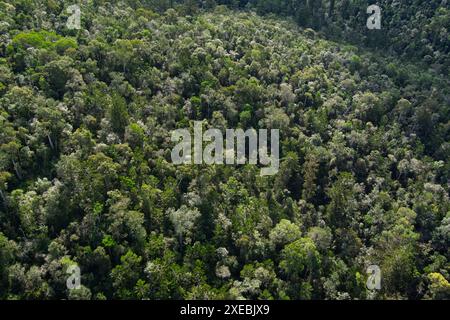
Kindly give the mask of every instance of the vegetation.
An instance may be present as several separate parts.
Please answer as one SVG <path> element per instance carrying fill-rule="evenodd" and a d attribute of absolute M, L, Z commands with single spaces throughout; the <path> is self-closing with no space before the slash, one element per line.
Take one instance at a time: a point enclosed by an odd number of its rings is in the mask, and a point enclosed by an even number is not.
<path fill-rule="evenodd" d="M 372 33 L 365 29 L 367 1 L 289 1 L 261 0 L 182 2 L 164 0 L 108 2 L 97 0 L 82 3 L 82 29 L 69 31 L 66 26 L 68 1 L 0 1 L 0 299 L 450 299 L 450 202 L 449 197 L 450 161 L 449 4 L 445 1 L 383 1 L 383 29 Z M 280 128 L 280 171 L 274 176 L 260 177 L 257 165 L 174 165 L 170 160 L 172 130 L 192 126 L 194 121 L 203 121 L 204 128 Z M 368 265 L 378 265 L 382 273 L 381 291 L 366 288 Z M 66 287 L 67 269 L 75 263 L 81 270 L 81 288 L 71 290 Z"/>

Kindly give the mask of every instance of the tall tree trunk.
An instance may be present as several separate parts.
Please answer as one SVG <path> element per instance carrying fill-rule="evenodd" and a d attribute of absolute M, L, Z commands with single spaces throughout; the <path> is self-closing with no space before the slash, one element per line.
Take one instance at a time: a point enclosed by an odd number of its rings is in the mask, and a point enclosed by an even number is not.
<path fill-rule="evenodd" d="M 54 149 L 54 145 L 52 140 L 49 133 L 48 135 L 47 133 L 47 136 L 50 146 L 52 150 Z"/>
<path fill-rule="evenodd" d="M 17 164 L 13 159 L 12 161 L 14 168 L 15 171 L 17 176 L 21 181 L 22 177 L 18 168 Z"/>
<path fill-rule="evenodd" d="M 330 0 L 329 10 L 328 17 L 329 20 L 332 21 L 332 17 L 334 13 L 335 1 L 336 0 Z"/>

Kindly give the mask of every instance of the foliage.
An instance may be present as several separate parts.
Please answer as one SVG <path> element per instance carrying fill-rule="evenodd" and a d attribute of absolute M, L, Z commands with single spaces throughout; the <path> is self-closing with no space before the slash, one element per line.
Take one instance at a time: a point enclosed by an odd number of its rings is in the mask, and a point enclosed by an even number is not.
<path fill-rule="evenodd" d="M 0 2 L 0 299 L 449 299 L 450 211 L 449 189 L 450 169 L 449 9 L 435 1 L 403 1 L 392 8 L 384 1 L 383 29 L 387 37 L 364 30 L 367 1 L 166 1 L 82 2 L 82 31 L 65 28 L 68 1 L 18 1 Z M 280 128 L 280 170 L 276 176 L 260 177 L 258 168 L 251 165 L 172 165 L 170 158 L 172 129 L 191 127 L 194 120 L 202 120 L 206 128 Z M 376 292 L 366 288 L 367 266 L 377 264 L 382 270 L 382 289 Z M 74 263 L 81 268 L 81 287 L 75 290 L 66 289 L 67 268 Z"/>

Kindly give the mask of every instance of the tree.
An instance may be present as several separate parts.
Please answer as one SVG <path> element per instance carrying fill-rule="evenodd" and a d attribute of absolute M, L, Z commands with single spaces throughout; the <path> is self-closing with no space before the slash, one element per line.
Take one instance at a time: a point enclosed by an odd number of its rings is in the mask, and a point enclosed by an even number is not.
<path fill-rule="evenodd" d="M 303 168 L 304 180 L 302 198 L 307 201 L 313 198 L 316 193 L 317 187 L 316 181 L 316 177 L 318 170 L 319 163 L 318 162 L 318 158 L 312 153 L 307 153 L 305 161 Z"/>
<path fill-rule="evenodd" d="M 447 252 L 450 247 L 450 214 L 447 214 L 445 218 L 442 221 L 439 227 L 436 228 L 433 235 L 433 242 L 437 249 L 442 250 L 444 253 Z"/>
<path fill-rule="evenodd" d="M 9 266 L 13 264 L 15 260 L 15 257 L 17 253 L 17 245 L 12 241 L 7 238 L 4 234 L 0 232 L 0 293 L 0 298 L 6 298 L 5 294 L 8 290 L 7 283 L 8 272 Z"/>
<path fill-rule="evenodd" d="M 286 219 L 282 219 L 270 232 L 269 238 L 272 244 L 275 248 L 280 248 L 299 239 L 301 236 L 301 232 L 299 227 L 293 223 Z"/>
<path fill-rule="evenodd" d="M 83 285 L 81 285 L 80 288 L 76 288 L 69 291 L 69 295 L 68 296 L 69 300 L 90 300 L 92 296 L 90 289 L 86 287 Z"/>
<path fill-rule="evenodd" d="M 130 250 L 119 259 L 121 263 L 114 268 L 111 272 L 112 285 L 115 291 L 114 295 L 118 298 L 125 299 L 129 299 L 133 297 L 135 293 L 133 291 L 141 275 L 141 264 L 142 258 Z"/>
<path fill-rule="evenodd" d="M 308 238 L 301 238 L 285 246 L 281 253 L 282 259 L 280 263 L 280 267 L 292 280 L 298 280 L 307 278 L 311 280 L 313 275 L 318 272 L 321 261 L 320 256 L 313 241 Z"/>
<path fill-rule="evenodd" d="M 430 283 L 428 296 L 430 299 L 445 300 L 449 299 L 450 297 L 450 283 L 439 273 L 432 273 L 428 275 L 428 279 Z"/>
<path fill-rule="evenodd" d="M 330 3 L 329 5 L 329 9 L 328 16 L 329 20 L 332 20 L 333 18 L 335 6 L 335 0 L 330 0 L 329 3 Z"/>
<path fill-rule="evenodd" d="M 313 241 L 308 238 L 301 238 L 285 246 L 281 253 L 281 259 L 279 266 L 288 279 L 290 284 L 288 292 L 290 297 L 296 299 L 306 299 L 311 298 L 311 294 L 313 290 L 312 285 L 313 279 L 317 277 L 320 272 L 321 257 Z"/>
<path fill-rule="evenodd" d="M 146 235 L 146 231 L 144 227 L 144 214 L 138 211 L 130 210 L 128 209 L 131 201 L 129 198 L 125 197 L 118 191 L 112 191 L 108 192 L 109 198 L 107 202 L 109 206 L 109 212 L 107 215 L 108 226 L 107 230 L 109 234 L 111 234 L 114 241 L 121 241 L 125 240 L 132 244 L 136 248 L 142 248 L 145 242 Z"/>
<path fill-rule="evenodd" d="M 357 207 L 357 203 L 355 200 L 355 182 L 352 175 L 346 172 L 342 172 L 339 176 L 336 182 L 334 182 L 327 192 L 328 195 L 331 200 L 327 208 L 327 214 L 331 225 L 339 227 L 343 226 L 347 226 L 354 220 Z"/>
<path fill-rule="evenodd" d="M 170 209 L 168 215 L 174 227 L 176 235 L 178 236 L 180 246 L 184 243 L 189 243 L 193 240 L 191 238 L 193 235 L 195 224 L 197 220 L 200 216 L 200 211 L 196 208 L 189 208 L 183 204 L 178 210 Z"/>
<path fill-rule="evenodd" d="M 42 79 L 41 84 L 42 87 L 49 92 L 50 95 L 55 98 L 60 99 L 63 97 L 66 91 L 66 85 L 67 81 L 71 78 L 71 67 L 73 63 L 72 59 L 65 57 L 58 60 L 49 62 L 44 68 L 45 80 Z"/>
<path fill-rule="evenodd" d="M 121 136 L 123 136 L 125 129 L 128 124 L 129 115 L 128 112 L 125 99 L 121 96 L 115 93 L 112 96 L 112 103 L 110 111 L 110 115 L 111 126 L 114 132 Z"/>

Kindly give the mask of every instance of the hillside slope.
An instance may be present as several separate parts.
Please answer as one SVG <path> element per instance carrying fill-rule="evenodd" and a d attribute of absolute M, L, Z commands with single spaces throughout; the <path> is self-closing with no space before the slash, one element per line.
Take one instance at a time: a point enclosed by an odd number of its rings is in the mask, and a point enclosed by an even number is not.
<path fill-rule="evenodd" d="M 50 13 L 38 18 L 34 30 L 19 25 L 17 20 L 33 19 L 18 6 L 0 3 L 10 21 L 3 25 L 0 71 L 0 297 L 30 299 L 62 298 L 175 299 L 183 298 L 248 299 L 449 298 L 450 198 L 449 80 L 409 63 L 358 49 L 354 46 L 322 40 L 312 29 L 300 29 L 294 22 L 218 7 L 214 11 L 186 17 L 171 8 L 161 15 L 146 9 L 133 9 L 125 5 L 84 7 L 82 31 L 66 30 L 63 16 Z M 280 128 L 282 162 L 278 175 L 260 178 L 257 166 L 240 166 L 172 165 L 170 134 L 173 129 L 189 127 L 194 120 L 203 120 L 205 127 L 228 128 Z M 382 287 L 379 292 L 366 289 L 367 266 L 379 265 L 382 272 Z M 74 263 L 81 267 L 82 289 L 66 289 L 67 268 Z"/>

